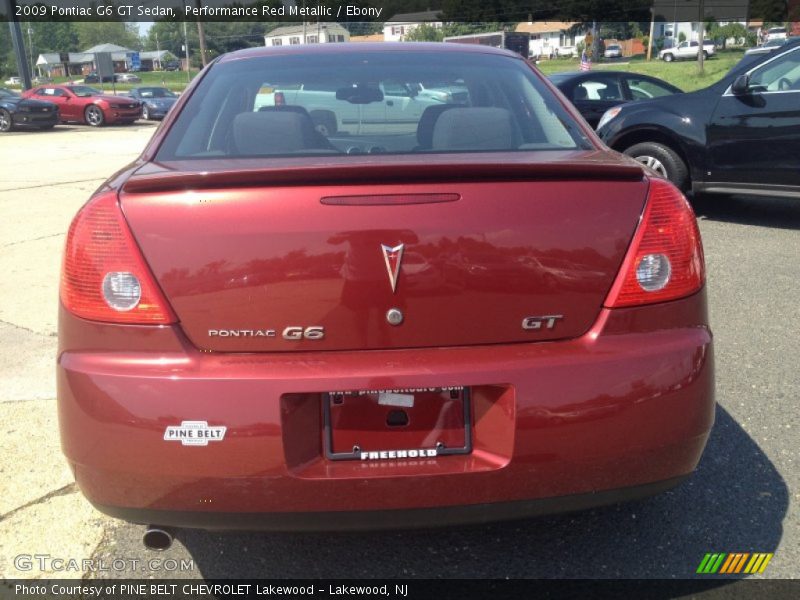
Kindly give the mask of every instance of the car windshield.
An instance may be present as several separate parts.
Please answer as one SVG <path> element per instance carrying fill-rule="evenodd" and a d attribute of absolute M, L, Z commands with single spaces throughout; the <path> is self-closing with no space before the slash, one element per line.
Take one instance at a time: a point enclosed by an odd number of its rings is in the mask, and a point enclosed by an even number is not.
<path fill-rule="evenodd" d="M 402 154 L 406 153 L 565 150 L 593 147 L 578 125 L 524 61 L 492 54 L 411 51 L 407 52 L 339 52 L 259 57 L 223 62 L 211 68 L 182 110 L 159 151 L 158 160 L 240 156 L 289 156 L 323 154 Z M 430 88 L 449 93 L 426 93 Z"/>
<path fill-rule="evenodd" d="M 71 86 L 70 89 L 72 93 L 79 97 L 86 97 L 98 95 L 102 95 L 101 91 L 91 87 L 87 86 L 75 85 L 77 86 Z"/>
<path fill-rule="evenodd" d="M 174 98 L 178 96 L 166 88 L 154 87 L 152 88 L 139 88 L 137 91 L 138 96 L 142 98 Z"/>
<path fill-rule="evenodd" d="M 14 98 L 19 97 L 19 94 L 11 90 L 4 88 L 0 88 L 0 97 L 12 97 Z"/>

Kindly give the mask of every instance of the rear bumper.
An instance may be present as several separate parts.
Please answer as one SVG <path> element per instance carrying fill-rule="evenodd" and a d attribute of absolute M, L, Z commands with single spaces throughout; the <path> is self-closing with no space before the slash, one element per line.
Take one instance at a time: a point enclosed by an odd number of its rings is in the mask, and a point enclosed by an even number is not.
<path fill-rule="evenodd" d="M 688 299 L 645 308 L 604 311 L 591 331 L 577 339 L 549 343 L 386 351 L 261 354 L 204 354 L 192 349 L 177 329 L 98 325 L 61 313 L 58 376 L 59 414 L 63 448 L 84 494 L 96 506 L 114 516 L 175 526 L 289 529 L 324 529 L 331 519 L 340 520 L 333 528 L 412 526 L 440 522 L 473 522 L 593 506 L 659 491 L 695 469 L 713 422 L 714 400 L 712 338 L 707 326 L 704 291 Z M 328 461 L 322 456 L 321 393 L 333 390 L 452 386 L 474 386 L 474 449 L 471 455 L 388 461 Z M 165 428 L 193 419 L 227 427 L 224 439 L 203 447 L 164 441 Z"/>

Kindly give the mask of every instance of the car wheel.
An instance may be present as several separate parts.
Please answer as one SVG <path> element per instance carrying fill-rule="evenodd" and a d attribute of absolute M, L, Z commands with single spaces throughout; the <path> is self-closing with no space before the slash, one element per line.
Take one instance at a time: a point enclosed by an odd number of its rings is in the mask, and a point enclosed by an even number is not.
<path fill-rule="evenodd" d="M 85 109 L 85 118 L 88 125 L 95 127 L 99 127 L 103 125 L 105 120 L 104 115 L 101 108 L 92 104 Z"/>
<path fill-rule="evenodd" d="M 333 112 L 324 110 L 315 110 L 310 112 L 310 116 L 315 126 L 315 128 L 322 136 L 329 137 L 337 133 L 337 122 L 335 114 Z"/>
<path fill-rule="evenodd" d="M 6 109 L 0 109 L 0 132 L 8 132 L 12 130 L 13 126 L 11 114 Z"/>
<path fill-rule="evenodd" d="M 704 50 L 703 53 L 704 59 L 708 59 L 709 58 L 709 54 L 708 52 Z"/>
<path fill-rule="evenodd" d="M 669 180 L 679 188 L 684 190 L 688 184 L 689 174 L 687 166 L 677 153 L 665 145 L 653 142 L 643 142 L 625 149 L 623 153 L 633 158 Z"/>
<path fill-rule="evenodd" d="M 142 118 L 145 120 L 150 120 L 150 115 L 148 107 L 145 105 L 142 110 Z"/>
<path fill-rule="evenodd" d="M 674 60 L 674 56 L 670 53 L 668 53 L 663 56 L 663 60 L 666 62 L 671 62 Z"/>

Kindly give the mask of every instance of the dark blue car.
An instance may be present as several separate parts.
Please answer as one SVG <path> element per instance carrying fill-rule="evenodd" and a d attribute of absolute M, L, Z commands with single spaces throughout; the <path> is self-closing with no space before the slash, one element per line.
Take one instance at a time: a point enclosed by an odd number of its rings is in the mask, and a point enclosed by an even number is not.
<path fill-rule="evenodd" d="M 131 97 L 140 100 L 142 104 L 142 118 L 146 120 L 155 120 L 163 118 L 178 99 L 178 95 L 163 87 L 139 87 L 131 89 L 130 93 Z"/>

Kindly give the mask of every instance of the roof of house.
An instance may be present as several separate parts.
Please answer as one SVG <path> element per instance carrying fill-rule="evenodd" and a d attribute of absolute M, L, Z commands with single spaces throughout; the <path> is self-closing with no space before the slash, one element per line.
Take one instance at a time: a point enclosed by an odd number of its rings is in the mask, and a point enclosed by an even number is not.
<path fill-rule="evenodd" d="M 396 14 L 389 19 L 387 23 L 413 23 L 436 22 L 442 21 L 440 15 L 441 11 L 437 10 L 429 10 L 420 12 Z"/>
<path fill-rule="evenodd" d="M 375 34 L 366 35 L 358 36 L 350 36 L 350 42 L 383 42 L 385 39 L 383 33 L 377 33 Z"/>
<path fill-rule="evenodd" d="M 131 49 L 117 45 L 109 43 L 104 43 L 93 46 L 82 53 L 86 54 L 90 54 L 106 52 L 116 53 L 120 52 L 124 53 L 133 51 Z"/>
<path fill-rule="evenodd" d="M 516 32 L 521 32 L 533 34 L 537 34 L 566 31 L 578 23 L 574 22 L 569 22 L 555 21 L 551 22 L 543 21 L 536 21 L 534 22 L 528 22 L 518 23 L 515 29 Z"/>
<path fill-rule="evenodd" d="M 302 34 L 304 29 L 303 25 L 293 25 L 289 26 L 284 26 L 276 28 L 265 34 L 265 38 L 279 37 L 289 35 Z M 337 23 L 332 22 L 319 25 L 320 32 L 322 30 L 337 34 L 350 34 L 346 29 Z M 318 29 L 316 24 L 311 23 L 305 26 L 306 35 L 315 35 Z"/>

